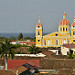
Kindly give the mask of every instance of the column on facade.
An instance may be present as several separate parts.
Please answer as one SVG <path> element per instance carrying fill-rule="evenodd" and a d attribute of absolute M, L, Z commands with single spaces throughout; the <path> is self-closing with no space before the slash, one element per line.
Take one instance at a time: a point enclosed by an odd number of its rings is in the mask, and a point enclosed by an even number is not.
<path fill-rule="evenodd" d="M 63 44 L 63 37 L 62 39 L 62 46 Z"/>
<path fill-rule="evenodd" d="M 51 37 L 50 45 L 52 45 L 52 39 Z"/>
<path fill-rule="evenodd" d="M 67 37 L 66 39 L 66 45 L 67 43 Z"/>

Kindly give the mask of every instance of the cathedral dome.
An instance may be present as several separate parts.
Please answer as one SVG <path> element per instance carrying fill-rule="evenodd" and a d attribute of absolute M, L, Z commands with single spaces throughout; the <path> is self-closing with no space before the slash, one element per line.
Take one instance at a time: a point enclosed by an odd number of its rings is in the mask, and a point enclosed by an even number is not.
<path fill-rule="evenodd" d="M 72 27 L 75 26 L 75 19 L 74 17 L 74 22 L 72 23 Z"/>
<path fill-rule="evenodd" d="M 70 24 L 69 20 L 65 19 L 62 19 L 59 23 L 59 25 L 70 25 Z"/>
<path fill-rule="evenodd" d="M 71 25 L 74 26 L 75 26 L 75 22 Z"/>
<path fill-rule="evenodd" d="M 59 25 L 70 25 L 70 23 L 68 19 L 66 19 L 66 13 L 63 14 L 63 18 L 59 23 Z"/>

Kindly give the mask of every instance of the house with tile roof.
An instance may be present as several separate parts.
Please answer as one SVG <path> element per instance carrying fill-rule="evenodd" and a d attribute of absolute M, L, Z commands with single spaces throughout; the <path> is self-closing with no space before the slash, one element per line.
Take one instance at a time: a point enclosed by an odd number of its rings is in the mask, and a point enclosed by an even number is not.
<path fill-rule="evenodd" d="M 38 72 L 38 68 L 40 68 L 39 64 L 39 60 L 8 60 L 8 65 L 7 63 L 8 67 L 7 65 L 8 70 L 11 70 L 15 73 L 20 74 L 28 72 L 30 73 L 31 72 Z"/>
<path fill-rule="evenodd" d="M 9 69 L 13 69 L 23 65 L 23 64 L 27 64 L 25 63 L 32 65 L 33 66 L 40 67 L 39 64 L 39 60 L 8 60 L 8 62 L 7 66 L 8 64 L 7 68 Z M 11 64 L 12 64 L 12 65 L 11 66 Z"/>
<path fill-rule="evenodd" d="M 74 53 L 75 51 L 75 44 L 63 44 L 61 47 L 61 52 L 63 55 L 67 55 L 69 52 Z"/>

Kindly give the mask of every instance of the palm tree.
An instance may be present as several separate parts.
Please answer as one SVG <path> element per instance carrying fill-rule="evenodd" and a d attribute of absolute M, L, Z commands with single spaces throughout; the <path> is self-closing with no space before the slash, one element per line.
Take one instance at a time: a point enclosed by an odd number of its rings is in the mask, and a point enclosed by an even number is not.
<path fill-rule="evenodd" d="M 14 55 L 14 51 L 12 50 L 13 48 L 12 43 L 11 45 L 9 40 L 5 40 L 4 44 L 2 41 L 0 44 L 1 57 L 2 58 L 6 59 L 5 60 L 5 70 L 7 70 L 7 64 L 8 58 L 12 58 L 13 60 Z"/>
<path fill-rule="evenodd" d="M 31 46 L 30 46 L 28 51 L 32 54 L 36 54 L 40 52 L 39 49 L 40 48 L 33 45 Z"/>

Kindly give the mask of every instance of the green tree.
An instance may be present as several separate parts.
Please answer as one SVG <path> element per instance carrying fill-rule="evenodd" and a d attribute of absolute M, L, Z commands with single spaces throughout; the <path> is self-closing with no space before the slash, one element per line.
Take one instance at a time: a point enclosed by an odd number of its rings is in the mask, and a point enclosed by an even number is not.
<path fill-rule="evenodd" d="M 16 37 L 13 37 L 13 36 L 9 38 L 9 40 L 14 41 L 16 41 Z"/>
<path fill-rule="evenodd" d="M 23 34 L 21 32 L 17 38 L 19 40 L 21 40 L 23 38 Z"/>
<path fill-rule="evenodd" d="M 73 59 L 73 57 L 74 59 L 73 54 L 69 53 L 67 56 L 67 59 Z"/>
<path fill-rule="evenodd" d="M 30 46 L 28 51 L 32 54 L 36 54 L 40 52 L 39 49 L 40 48 L 33 45 L 31 46 Z"/>
<path fill-rule="evenodd" d="M 33 39 L 32 38 L 28 36 L 24 38 L 26 39 L 25 40 Z"/>
<path fill-rule="evenodd" d="M 69 54 L 67 55 L 67 59 L 73 59 L 74 57 L 73 52 L 70 48 L 69 50 Z"/>
<path fill-rule="evenodd" d="M 32 40 L 33 41 L 35 42 L 36 41 L 36 37 L 33 37 Z"/>
<path fill-rule="evenodd" d="M 4 37 L 0 37 L 0 42 L 2 42 L 8 39 Z"/>
<path fill-rule="evenodd" d="M 14 56 L 14 51 L 13 50 L 14 46 L 13 48 L 12 43 L 11 45 L 9 40 L 5 40 L 4 44 L 2 41 L 0 44 L 1 57 L 2 58 L 6 59 L 5 60 L 5 70 L 7 70 L 7 64 L 8 58 L 12 58 L 13 60 Z"/>

